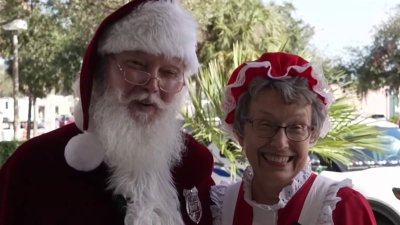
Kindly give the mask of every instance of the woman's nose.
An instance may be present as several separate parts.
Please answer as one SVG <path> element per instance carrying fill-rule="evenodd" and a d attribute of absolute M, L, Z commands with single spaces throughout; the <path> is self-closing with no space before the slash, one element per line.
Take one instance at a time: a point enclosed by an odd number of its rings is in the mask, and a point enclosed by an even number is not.
<path fill-rule="evenodd" d="M 288 139 L 284 128 L 280 128 L 272 138 L 270 138 L 270 144 L 278 149 L 283 149 L 287 147 L 289 142 L 289 139 Z"/>

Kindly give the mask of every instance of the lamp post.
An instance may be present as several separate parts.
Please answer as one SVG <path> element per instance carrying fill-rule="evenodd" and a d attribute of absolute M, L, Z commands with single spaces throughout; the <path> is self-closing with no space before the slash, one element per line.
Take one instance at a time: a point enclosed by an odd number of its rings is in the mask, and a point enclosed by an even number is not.
<path fill-rule="evenodd" d="M 19 58 L 18 51 L 18 31 L 27 29 L 27 23 L 25 20 L 19 19 L 15 19 L 10 22 L 3 25 L 2 28 L 7 31 L 11 31 L 12 33 L 13 55 L 14 58 L 12 67 L 13 83 L 13 89 L 14 111 L 14 120 L 13 124 L 14 132 L 14 140 L 17 140 L 20 126 L 19 115 L 18 99 L 19 95 L 19 75 L 18 62 Z"/>

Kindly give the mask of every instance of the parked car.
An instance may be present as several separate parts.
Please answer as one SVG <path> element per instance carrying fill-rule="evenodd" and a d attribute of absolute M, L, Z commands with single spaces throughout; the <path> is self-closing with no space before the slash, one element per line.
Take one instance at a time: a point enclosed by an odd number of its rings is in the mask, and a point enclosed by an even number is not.
<path fill-rule="evenodd" d="M 61 127 L 69 124 L 74 122 L 74 120 L 73 116 L 67 115 L 61 115 L 58 119 L 58 124 L 59 122 L 58 126 Z"/>
<path fill-rule="evenodd" d="M 214 143 L 208 143 L 208 148 L 212 154 L 214 159 L 214 168 L 212 176 L 216 184 L 220 184 L 221 182 L 226 183 L 230 183 L 235 182 L 241 179 L 243 175 L 244 171 L 247 166 L 247 164 L 243 163 L 244 164 L 238 163 L 236 165 L 236 172 L 235 176 L 231 176 L 230 167 L 230 161 L 222 154 L 221 153 L 218 148 Z"/>
<path fill-rule="evenodd" d="M 395 167 L 380 167 L 370 168 L 363 170 L 343 172 L 326 171 L 322 171 L 321 174 L 327 177 L 329 177 L 335 180 L 342 180 L 349 177 L 353 183 L 353 188 L 363 194 L 369 202 L 374 212 L 378 225 L 400 225 L 400 201 L 398 197 L 399 193 L 398 189 L 400 186 L 400 165 Z"/>
<path fill-rule="evenodd" d="M 375 127 L 384 132 L 379 137 L 382 143 L 385 147 L 383 152 L 376 152 L 365 148 L 355 147 L 351 149 L 352 153 L 351 162 L 346 164 L 335 161 L 328 163 L 313 153 L 311 158 L 314 163 L 314 168 L 323 167 L 321 174 L 336 180 L 341 180 L 349 177 L 353 181 L 354 188 L 364 195 L 369 202 L 374 212 L 378 225 L 400 225 L 400 146 L 400 131 L 398 125 L 381 119 L 369 118 L 362 122 L 368 125 Z"/>
<path fill-rule="evenodd" d="M 224 184 L 224 183 L 228 184 L 232 182 L 229 170 L 223 166 L 216 164 L 215 163 L 213 170 L 212 177 L 216 185 L 217 184 Z"/>

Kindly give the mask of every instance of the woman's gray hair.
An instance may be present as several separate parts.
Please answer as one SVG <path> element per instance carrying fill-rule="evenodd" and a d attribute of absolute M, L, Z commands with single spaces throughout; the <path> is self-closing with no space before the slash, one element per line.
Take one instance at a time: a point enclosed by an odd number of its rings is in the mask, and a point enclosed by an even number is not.
<path fill-rule="evenodd" d="M 311 136 L 311 143 L 315 143 L 317 140 L 327 115 L 327 109 L 322 101 L 314 92 L 309 89 L 307 79 L 299 76 L 288 76 L 287 79 L 278 80 L 269 78 L 264 76 L 258 76 L 250 81 L 248 88 L 239 98 L 233 123 L 233 127 L 234 131 L 237 136 L 243 136 L 244 132 L 244 126 L 245 120 L 248 116 L 250 103 L 261 91 L 265 90 L 272 89 L 278 92 L 288 104 L 299 104 L 303 103 L 310 104 L 312 108 L 312 121 L 311 121 L 313 129 Z"/>

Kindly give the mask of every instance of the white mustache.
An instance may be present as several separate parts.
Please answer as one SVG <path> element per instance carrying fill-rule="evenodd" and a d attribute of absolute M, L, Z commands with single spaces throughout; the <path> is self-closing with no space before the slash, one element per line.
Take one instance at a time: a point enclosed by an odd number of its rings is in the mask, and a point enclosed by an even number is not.
<path fill-rule="evenodd" d="M 160 99 L 157 95 L 144 92 L 140 93 L 137 93 L 126 96 L 124 96 L 122 92 L 118 91 L 117 94 L 117 98 L 119 102 L 120 103 L 126 105 L 132 102 L 133 101 L 140 101 L 145 102 L 148 104 L 153 104 L 157 106 L 158 108 L 163 109 L 167 108 L 168 105 Z"/>

